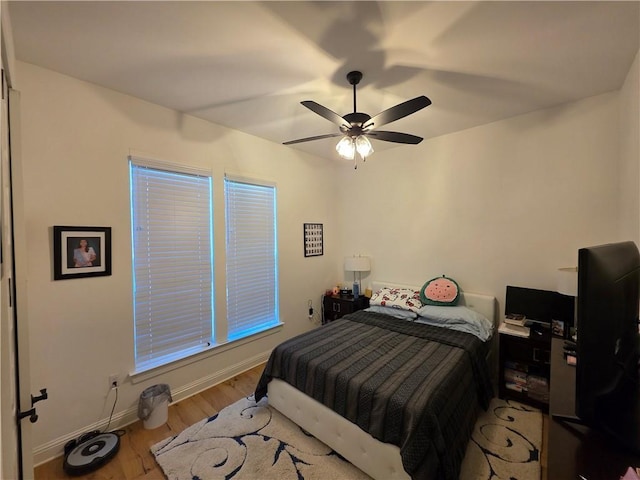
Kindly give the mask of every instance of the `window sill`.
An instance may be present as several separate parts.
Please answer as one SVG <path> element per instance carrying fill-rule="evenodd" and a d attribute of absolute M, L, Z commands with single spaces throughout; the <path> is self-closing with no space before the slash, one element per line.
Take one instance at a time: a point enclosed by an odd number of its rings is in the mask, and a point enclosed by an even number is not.
<path fill-rule="evenodd" d="M 212 346 L 202 351 L 189 356 L 160 366 L 154 367 L 144 370 L 135 370 L 129 373 L 132 384 L 137 384 L 166 373 L 232 349 L 279 332 L 282 330 L 284 323 L 280 323 L 268 329 L 243 338 Z"/>

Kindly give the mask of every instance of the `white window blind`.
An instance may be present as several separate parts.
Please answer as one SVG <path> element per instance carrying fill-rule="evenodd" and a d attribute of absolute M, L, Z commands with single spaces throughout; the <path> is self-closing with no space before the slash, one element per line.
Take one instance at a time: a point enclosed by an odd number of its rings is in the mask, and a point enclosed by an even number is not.
<path fill-rule="evenodd" d="M 150 369 L 201 351 L 211 345 L 213 336 L 213 296 L 211 188 L 211 176 L 187 170 L 156 168 L 143 161 L 132 158 L 130 162 L 133 252 L 135 349 L 136 371 Z"/>
<path fill-rule="evenodd" d="M 227 177 L 225 181 L 226 225 L 226 261 L 228 340 L 232 340 L 244 337 L 267 329 L 279 324 L 278 299 L 277 244 L 276 217 L 276 186 L 260 184 L 249 181 Z"/>

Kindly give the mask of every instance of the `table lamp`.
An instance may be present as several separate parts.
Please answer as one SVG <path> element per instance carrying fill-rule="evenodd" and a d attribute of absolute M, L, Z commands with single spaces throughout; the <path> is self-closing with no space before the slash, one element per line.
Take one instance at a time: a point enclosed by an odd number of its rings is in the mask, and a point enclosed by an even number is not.
<path fill-rule="evenodd" d="M 366 256 L 354 256 L 350 257 L 345 257 L 344 262 L 344 267 L 345 271 L 354 271 L 353 294 L 353 298 L 356 299 L 359 297 L 359 292 L 361 276 L 361 272 L 366 272 L 370 271 L 370 258 Z M 358 280 L 356 278 L 356 271 L 359 275 Z"/>

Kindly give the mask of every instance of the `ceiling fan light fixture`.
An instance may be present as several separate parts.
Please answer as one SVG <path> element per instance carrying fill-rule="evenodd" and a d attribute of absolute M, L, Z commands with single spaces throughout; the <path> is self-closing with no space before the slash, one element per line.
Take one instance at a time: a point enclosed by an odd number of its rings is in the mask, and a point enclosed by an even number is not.
<path fill-rule="evenodd" d="M 359 135 L 355 141 L 356 149 L 364 161 L 365 159 L 371 155 L 374 151 L 371 143 L 368 138 L 364 135 Z"/>
<path fill-rule="evenodd" d="M 347 74 L 347 80 L 353 87 L 353 112 L 342 116 L 323 106 L 311 100 L 301 101 L 302 105 L 317 114 L 335 124 L 339 127 L 340 133 L 320 135 L 284 142 L 287 145 L 334 137 L 342 137 L 336 146 L 336 151 L 342 158 L 354 161 L 354 168 L 357 168 L 356 150 L 363 161 L 375 151 L 366 135 L 370 135 L 377 140 L 402 144 L 417 144 L 424 140 L 420 137 L 405 133 L 376 130 L 381 126 L 403 118 L 431 105 L 432 101 L 423 95 L 398 104 L 379 113 L 373 117 L 366 113 L 357 111 L 356 98 L 356 87 L 364 75 L 359 71 L 352 71 Z"/>
<path fill-rule="evenodd" d="M 336 150 L 341 157 L 348 160 L 353 160 L 355 156 L 356 146 L 353 139 L 348 136 L 344 136 L 338 143 L 336 146 Z"/>

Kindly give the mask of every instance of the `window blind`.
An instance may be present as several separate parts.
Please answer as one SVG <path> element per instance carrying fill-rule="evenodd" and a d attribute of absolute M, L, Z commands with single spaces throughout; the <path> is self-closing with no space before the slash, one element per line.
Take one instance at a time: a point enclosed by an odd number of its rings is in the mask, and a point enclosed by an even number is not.
<path fill-rule="evenodd" d="M 226 268 L 228 339 L 233 340 L 253 334 L 279 324 L 278 294 L 277 243 L 276 218 L 276 187 L 227 177 L 225 181 L 226 229 Z"/>
<path fill-rule="evenodd" d="M 211 345 L 213 336 L 213 292 L 211 198 L 211 176 L 206 174 L 195 174 L 190 171 L 174 171 L 150 166 L 143 162 L 130 159 L 131 188 L 134 295 L 135 356 L 136 370 L 146 370 L 199 352 Z"/>

